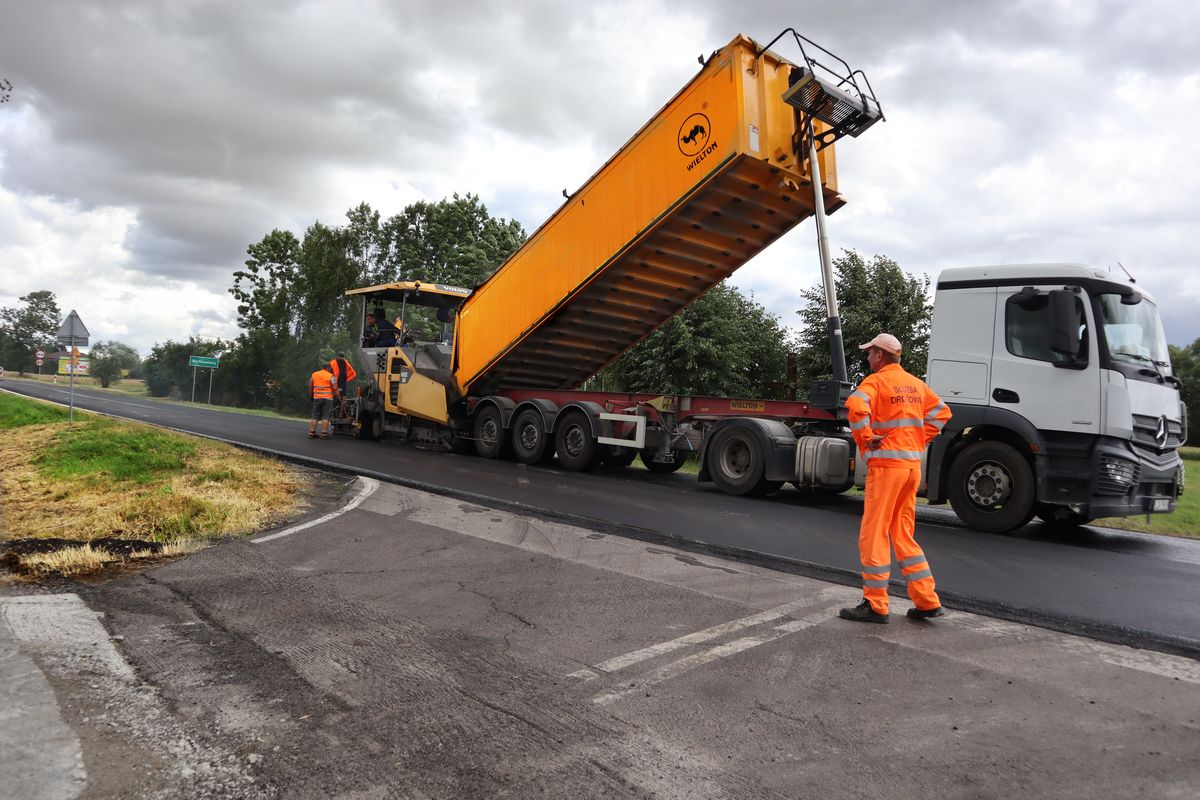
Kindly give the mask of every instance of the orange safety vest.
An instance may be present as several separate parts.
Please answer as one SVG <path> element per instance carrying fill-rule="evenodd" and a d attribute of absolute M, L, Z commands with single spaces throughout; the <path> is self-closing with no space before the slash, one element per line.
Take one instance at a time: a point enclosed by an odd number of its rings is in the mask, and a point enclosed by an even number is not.
<path fill-rule="evenodd" d="M 345 379 L 347 382 L 356 379 L 356 372 L 348 360 L 335 358 L 330 361 L 331 371 L 340 384 L 340 372 L 338 364 L 339 360 L 346 364 L 346 375 Z"/>
<path fill-rule="evenodd" d="M 923 381 L 908 373 L 898 364 L 888 364 L 865 378 L 847 400 L 846 404 L 851 431 L 860 452 L 870 465 L 907 465 L 920 460 L 927 445 L 942 429 L 952 414 L 945 404 Z M 870 450 L 868 444 L 874 435 L 884 435 L 880 449 Z"/>
<path fill-rule="evenodd" d="M 310 384 L 312 388 L 312 395 L 314 400 L 321 399 L 333 399 L 336 393 L 336 380 L 333 375 L 323 368 L 313 373 L 310 378 Z"/>

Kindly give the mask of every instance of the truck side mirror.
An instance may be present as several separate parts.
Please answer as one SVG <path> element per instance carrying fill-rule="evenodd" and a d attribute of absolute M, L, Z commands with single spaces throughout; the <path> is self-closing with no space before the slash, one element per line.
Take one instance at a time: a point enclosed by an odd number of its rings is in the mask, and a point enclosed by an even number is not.
<path fill-rule="evenodd" d="M 1049 292 L 1050 315 L 1050 350 L 1063 354 L 1073 361 L 1078 358 L 1081 344 L 1080 333 L 1083 322 L 1080 305 L 1075 292 L 1069 289 L 1062 289 Z"/>

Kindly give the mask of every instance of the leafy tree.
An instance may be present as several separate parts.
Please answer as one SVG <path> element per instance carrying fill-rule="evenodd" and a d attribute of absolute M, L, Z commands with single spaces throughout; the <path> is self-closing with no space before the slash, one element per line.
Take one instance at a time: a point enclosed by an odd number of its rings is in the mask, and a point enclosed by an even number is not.
<path fill-rule="evenodd" d="M 15 368 L 21 373 L 34 367 L 35 354 L 38 349 L 48 351 L 56 349 L 56 335 L 62 321 L 62 316 L 53 293 L 47 290 L 39 290 L 19 298 L 21 306 L 0 308 L 0 363 L 11 369 Z"/>
<path fill-rule="evenodd" d="M 139 355 L 133 348 L 118 341 L 98 342 L 91 348 L 89 374 L 100 381 L 101 387 L 106 388 L 115 380 L 119 380 L 123 373 L 127 370 L 131 371 L 136 368 L 140 361 Z"/>
<path fill-rule="evenodd" d="M 1200 444 L 1200 339 L 1196 339 L 1191 345 L 1180 347 L 1169 345 L 1169 354 L 1174 373 L 1183 383 L 1181 394 L 1186 409 L 1188 424 L 1188 444 L 1193 445 Z"/>
<path fill-rule="evenodd" d="M 259 242 L 246 248 L 249 257 L 245 263 L 246 269 L 234 272 L 234 285 L 229 291 L 238 302 L 238 324 L 245 330 L 268 329 L 280 338 L 293 334 L 298 320 L 294 298 L 297 292 L 296 284 L 299 273 L 300 243 L 292 233 L 275 229 Z"/>
<path fill-rule="evenodd" d="M 788 346 L 786 333 L 777 319 L 751 298 L 744 296 L 734 287 L 721 282 L 608 367 L 592 382 L 611 390 L 637 392 L 661 392 L 732 397 L 778 398 L 785 375 Z"/>
<path fill-rule="evenodd" d="M 904 344 L 902 365 L 913 374 L 924 376 L 927 366 L 928 341 L 932 317 L 932 304 L 928 294 L 930 279 L 927 274 L 919 278 L 906 274 L 893 259 L 878 254 L 868 262 L 856 251 L 845 251 L 833 262 L 835 288 L 838 299 L 844 345 L 848 352 L 847 364 L 850 380 L 855 382 L 864 378 L 867 367 L 856 346 L 870 340 L 879 332 L 890 332 Z M 803 321 L 797 356 L 797 381 L 802 388 L 814 380 L 831 379 L 833 375 L 828 338 L 827 313 L 823 286 L 815 286 L 804 293 L 806 304 L 798 313 Z"/>
<path fill-rule="evenodd" d="M 479 285 L 525 241 L 526 234 L 519 222 L 492 217 L 477 196 L 468 194 L 464 197 L 454 194 L 452 198 L 432 203 L 422 201 L 408 206 L 399 214 L 388 219 L 381 227 L 387 255 L 373 281 L 415 280 L 443 283 L 473 288 Z"/>
<path fill-rule="evenodd" d="M 230 349 L 229 343 L 219 340 L 207 340 L 191 336 L 186 344 L 169 340 L 165 343 L 154 345 L 142 365 L 144 380 L 150 395 L 160 397 L 175 395 L 181 397 L 190 397 L 194 369 L 188 366 L 189 355 L 198 355 L 219 357 Z"/>
<path fill-rule="evenodd" d="M 524 231 L 517 222 L 492 218 L 476 196 L 413 204 L 385 222 L 366 202 L 348 210 L 346 226 L 332 227 L 317 221 L 299 239 L 290 232 L 275 230 L 248 248 L 245 269 L 235 272 L 230 292 L 238 300 L 238 321 L 244 333 L 229 348 L 214 381 L 214 397 L 240 405 L 300 408 L 306 400 L 305 389 L 314 358 L 349 350 L 357 344 L 359 308 L 343 295 L 350 288 L 408 278 L 475 287 L 524 241 Z M 180 385 L 153 356 L 146 363 L 146 380 L 152 391 L 168 391 Z"/>

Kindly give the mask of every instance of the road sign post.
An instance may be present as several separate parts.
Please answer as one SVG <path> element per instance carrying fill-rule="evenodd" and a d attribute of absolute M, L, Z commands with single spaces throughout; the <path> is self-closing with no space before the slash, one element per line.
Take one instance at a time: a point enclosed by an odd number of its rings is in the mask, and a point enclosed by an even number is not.
<path fill-rule="evenodd" d="M 79 357 L 78 348 L 87 346 L 90 334 L 76 311 L 72 310 L 59 328 L 56 341 L 61 346 L 70 349 L 70 360 L 69 379 L 70 383 L 69 422 L 73 422 L 73 397 L 74 379 Z"/>
<path fill-rule="evenodd" d="M 206 368 L 210 370 L 210 374 L 208 404 L 211 405 L 211 400 L 213 371 L 219 367 L 219 357 L 201 356 L 191 355 L 188 364 L 193 367 L 193 378 L 191 402 L 194 403 L 195 399 L 195 388 L 198 368 Z"/>

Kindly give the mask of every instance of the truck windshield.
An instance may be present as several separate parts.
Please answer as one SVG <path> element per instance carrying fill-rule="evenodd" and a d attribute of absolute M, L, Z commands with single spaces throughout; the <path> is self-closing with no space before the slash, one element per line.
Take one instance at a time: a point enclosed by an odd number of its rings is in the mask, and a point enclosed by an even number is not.
<path fill-rule="evenodd" d="M 1099 294 L 1099 304 L 1104 332 L 1110 356 L 1114 359 L 1134 363 L 1146 364 L 1151 363 L 1158 367 L 1170 367 L 1169 356 L 1161 321 L 1156 306 L 1146 298 L 1134 305 L 1122 304 L 1122 295 L 1114 293 Z"/>

